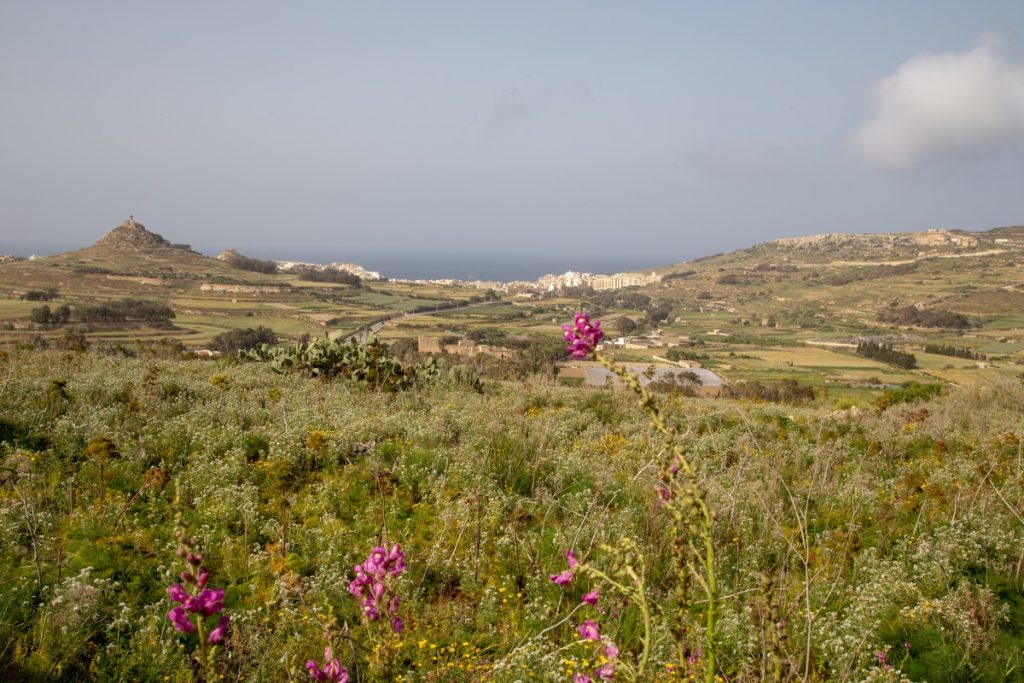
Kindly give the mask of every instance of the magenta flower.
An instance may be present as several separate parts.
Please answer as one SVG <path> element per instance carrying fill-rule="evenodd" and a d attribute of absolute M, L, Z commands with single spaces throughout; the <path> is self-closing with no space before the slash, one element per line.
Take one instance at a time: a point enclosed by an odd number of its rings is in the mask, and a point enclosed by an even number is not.
<path fill-rule="evenodd" d="M 573 683 L 592 683 L 592 679 L 588 676 L 581 673 L 576 673 L 573 679 Z"/>
<path fill-rule="evenodd" d="M 593 620 L 586 620 L 578 627 L 578 631 L 584 640 L 596 641 L 600 639 L 599 626 L 597 622 Z"/>
<path fill-rule="evenodd" d="M 318 681 L 328 681 L 336 683 L 348 683 L 349 676 L 346 668 L 341 666 L 339 660 L 333 656 L 332 649 L 328 645 L 324 652 L 324 665 L 321 669 L 313 659 L 306 662 L 305 667 L 312 678 Z"/>
<path fill-rule="evenodd" d="M 563 325 L 565 341 L 569 342 L 567 349 L 573 358 L 580 359 L 587 358 L 596 348 L 599 342 L 604 336 L 604 332 L 600 328 L 600 321 L 591 322 L 588 313 L 580 311 L 575 314 L 573 325 Z"/>
<path fill-rule="evenodd" d="M 174 584 L 167 589 L 168 594 L 173 601 L 180 603 L 184 603 L 192 597 L 180 584 Z"/>
<path fill-rule="evenodd" d="M 572 582 L 574 577 L 573 572 L 569 570 L 566 570 L 558 574 L 554 574 L 549 577 L 551 582 L 559 586 L 565 586 Z"/>
<path fill-rule="evenodd" d="M 614 664 L 608 662 L 596 669 L 594 673 L 599 680 L 606 681 L 612 680 L 614 676 Z"/>
<path fill-rule="evenodd" d="M 197 609 L 190 611 L 197 611 L 205 617 L 209 617 L 223 610 L 223 605 L 224 589 L 219 589 L 215 590 L 203 589 L 196 599 Z"/>
<path fill-rule="evenodd" d="M 208 636 L 207 641 L 210 644 L 215 645 L 221 642 L 224 638 L 226 634 L 229 621 L 229 617 L 226 615 L 222 615 L 217 626 L 212 630 Z"/>
<path fill-rule="evenodd" d="M 170 610 L 167 616 L 174 628 L 180 632 L 187 633 L 192 633 L 197 629 L 189 617 L 185 609 L 180 605 Z"/>
<path fill-rule="evenodd" d="M 595 588 L 581 597 L 581 602 L 591 605 L 596 605 L 599 599 L 600 595 L 599 590 Z"/>
<path fill-rule="evenodd" d="M 550 575 L 550 581 L 560 586 L 568 585 L 574 579 L 574 574 L 572 570 L 576 568 L 579 564 L 571 549 L 566 551 L 565 555 L 569 569 L 557 574 Z"/>
<path fill-rule="evenodd" d="M 397 616 L 392 619 L 391 624 L 392 630 L 396 633 L 401 633 L 404 629 L 404 620 L 400 617 Z"/>
<path fill-rule="evenodd" d="M 613 659 L 618 657 L 620 653 L 619 648 L 613 643 L 609 642 L 605 648 L 605 655 L 609 658 Z"/>

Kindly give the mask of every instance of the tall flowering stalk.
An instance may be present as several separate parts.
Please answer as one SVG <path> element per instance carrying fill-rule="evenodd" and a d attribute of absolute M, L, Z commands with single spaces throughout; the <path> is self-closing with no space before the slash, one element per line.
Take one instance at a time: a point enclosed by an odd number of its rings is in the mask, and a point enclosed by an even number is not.
<path fill-rule="evenodd" d="M 179 545 L 174 554 L 185 561 L 185 568 L 179 576 L 181 582 L 173 584 L 166 590 L 170 598 L 177 605 L 168 612 L 167 617 L 176 630 L 189 636 L 195 634 L 197 641 L 193 653 L 193 660 L 198 669 L 199 680 L 215 680 L 215 658 L 217 647 L 225 638 L 230 620 L 226 614 L 221 614 L 215 625 L 210 627 L 209 620 L 224 610 L 224 590 L 208 588 L 210 572 L 202 566 L 203 556 L 197 549 L 197 539 L 187 537 L 182 529 L 176 535 Z"/>
<path fill-rule="evenodd" d="M 405 628 L 404 620 L 399 614 L 400 597 L 397 586 L 398 577 L 406 570 L 405 556 L 400 546 L 396 544 L 389 548 L 378 546 L 372 549 L 365 560 L 354 567 L 355 577 L 349 584 L 349 592 L 360 600 L 362 614 L 368 624 L 385 623 L 391 628 L 385 627 L 384 633 L 373 648 L 370 664 L 371 669 L 382 678 L 390 671 L 398 646 L 398 636 Z"/>
<path fill-rule="evenodd" d="M 395 585 L 395 580 L 405 569 L 405 557 L 399 545 L 395 544 L 390 550 L 380 546 L 374 548 L 363 563 L 354 567 L 356 576 L 349 584 L 349 593 L 361 599 L 362 613 L 370 621 L 377 621 L 384 615 L 395 633 L 401 633 L 404 628 L 404 620 L 397 614 L 400 598 Z"/>
<path fill-rule="evenodd" d="M 671 516 L 673 539 L 673 555 L 676 572 L 677 596 L 681 605 L 685 602 L 687 587 L 693 579 L 705 595 L 705 628 L 704 667 L 705 681 L 714 682 L 716 665 L 715 627 L 718 590 L 715 569 L 715 553 L 713 537 L 713 516 L 693 466 L 680 447 L 653 395 L 642 386 L 638 376 L 597 352 L 597 346 L 604 335 L 599 321 L 591 322 L 589 314 L 581 311 L 575 314 L 573 324 L 564 326 L 567 349 L 573 358 L 582 359 L 593 355 L 596 360 L 621 379 L 638 398 L 640 404 L 650 418 L 652 427 L 662 435 L 664 443 L 673 456 L 662 466 L 658 491 L 660 500 Z M 681 614 L 675 625 L 679 662 L 685 657 Z"/>

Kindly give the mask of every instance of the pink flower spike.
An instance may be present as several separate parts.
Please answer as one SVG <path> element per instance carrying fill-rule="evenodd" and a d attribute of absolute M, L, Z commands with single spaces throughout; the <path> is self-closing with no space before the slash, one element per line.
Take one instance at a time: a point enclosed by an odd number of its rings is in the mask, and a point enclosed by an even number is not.
<path fill-rule="evenodd" d="M 599 590 L 595 588 L 581 597 L 581 602 L 591 605 L 596 605 L 599 599 L 600 595 Z"/>
<path fill-rule="evenodd" d="M 564 326 L 565 334 L 565 339 L 568 343 L 567 350 L 573 358 L 582 359 L 587 358 L 593 352 L 604 335 L 600 327 L 600 321 L 591 322 L 589 316 L 586 312 L 578 311 L 574 317 L 574 324 L 570 326 Z"/>
<path fill-rule="evenodd" d="M 586 620 L 578 627 L 578 631 L 584 640 L 595 641 L 600 640 L 599 625 L 593 620 Z"/>
<path fill-rule="evenodd" d="M 551 582 L 559 586 L 565 586 L 572 582 L 574 576 L 572 571 L 567 570 L 558 574 L 554 574 L 549 577 Z"/>
<path fill-rule="evenodd" d="M 614 666 L 612 663 L 608 662 L 596 669 L 594 673 L 599 680 L 604 681 L 612 680 L 614 676 Z"/>
<path fill-rule="evenodd" d="M 609 643 L 605 649 L 605 655 L 609 658 L 613 659 L 618 657 L 620 653 L 619 648 L 613 643 Z"/>

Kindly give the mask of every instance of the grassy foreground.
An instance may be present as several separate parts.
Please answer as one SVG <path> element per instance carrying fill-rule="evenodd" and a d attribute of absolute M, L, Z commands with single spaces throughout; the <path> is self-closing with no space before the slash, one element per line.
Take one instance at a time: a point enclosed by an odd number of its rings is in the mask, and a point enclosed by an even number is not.
<path fill-rule="evenodd" d="M 458 681 L 566 680 L 593 675 L 609 656 L 580 628 L 593 621 L 618 649 L 623 672 L 641 656 L 642 618 L 635 605 L 606 589 L 595 606 L 580 600 L 593 586 L 582 576 L 563 588 L 548 578 L 566 569 L 566 549 L 593 567 L 611 568 L 621 549 L 634 543 L 653 620 L 647 681 L 704 678 L 703 608 L 695 585 L 681 602 L 676 593 L 669 520 L 655 493 L 665 448 L 629 395 L 539 383 L 488 383 L 482 393 L 440 383 L 394 394 L 271 372 L 265 365 L 17 350 L 0 361 L 0 667 L 13 680 L 191 680 L 194 637 L 176 632 L 166 615 L 173 605 L 166 592 L 178 573 L 176 517 L 196 539 L 232 622 L 215 655 L 222 680 L 310 680 L 303 664 L 330 646 L 353 680 Z M 877 412 L 676 397 L 662 401 L 712 507 L 719 588 L 717 674 L 723 680 L 899 681 L 1024 680 L 1024 451 L 1024 385 L 1001 380 Z M 373 546 L 402 546 L 407 568 L 394 583 L 405 628 L 399 633 L 365 618 L 348 585 Z"/>

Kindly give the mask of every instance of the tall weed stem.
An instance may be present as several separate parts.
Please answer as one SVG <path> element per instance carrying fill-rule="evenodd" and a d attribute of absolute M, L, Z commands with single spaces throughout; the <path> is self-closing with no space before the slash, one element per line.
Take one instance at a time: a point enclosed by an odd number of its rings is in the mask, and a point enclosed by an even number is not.
<path fill-rule="evenodd" d="M 673 546 L 677 577 L 677 590 L 681 605 L 685 603 L 689 574 L 693 576 L 705 595 L 706 607 L 704 612 L 705 632 L 704 656 L 705 682 L 713 683 L 715 679 L 716 661 L 716 604 L 718 591 L 715 569 L 715 555 L 713 535 L 713 516 L 692 464 L 676 440 L 674 430 L 668 425 L 662 412 L 652 394 L 643 387 L 638 376 L 596 351 L 594 358 L 621 379 L 638 398 L 638 402 L 651 419 L 651 426 L 662 435 L 666 446 L 674 456 L 662 468 L 660 494 L 663 502 L 672 515 Z"/>

